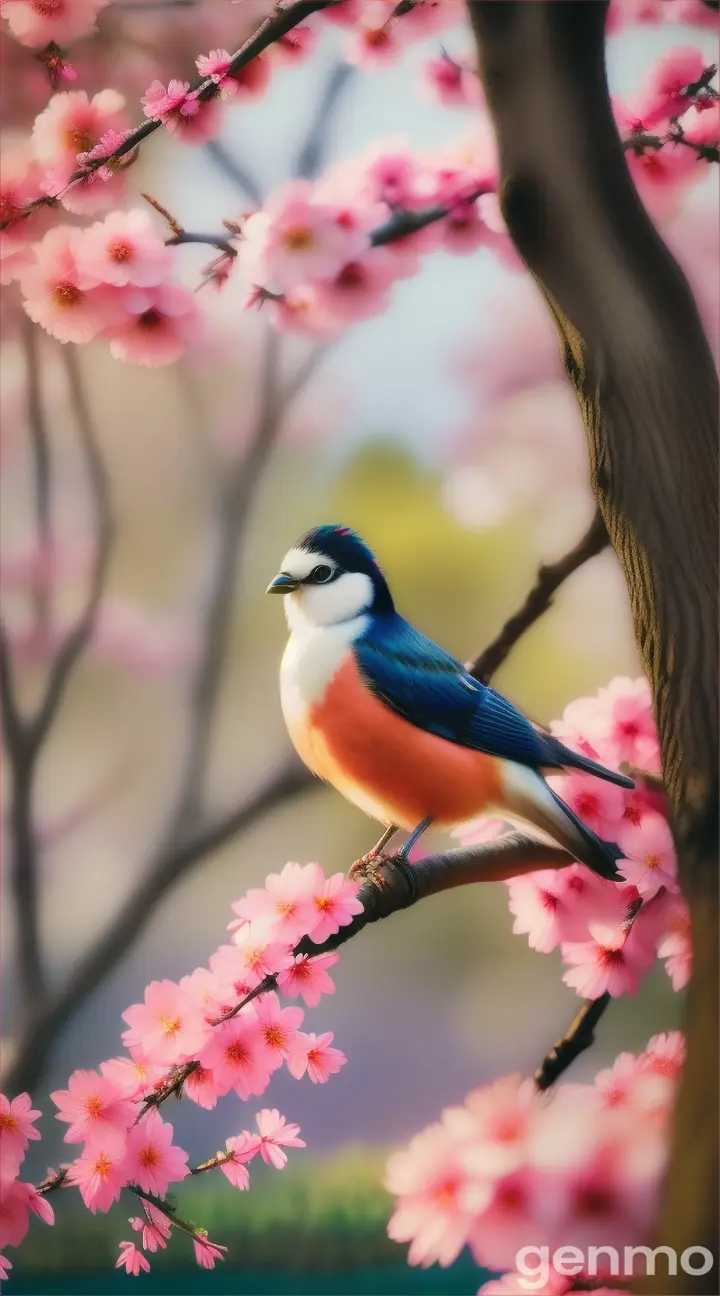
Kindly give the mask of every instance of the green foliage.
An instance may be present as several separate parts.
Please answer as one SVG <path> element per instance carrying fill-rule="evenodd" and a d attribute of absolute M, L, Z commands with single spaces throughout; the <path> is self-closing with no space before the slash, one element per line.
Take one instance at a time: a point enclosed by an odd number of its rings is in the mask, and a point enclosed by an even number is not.
<path fill-rule="evenodd" d="M 326 1271 L 405 1261 L 404 1250 L 387 1239 L 386 1226 L 393 1202 L 380 1186 L 386 1154 L 349 1148 L 337 1156 L 323 1160 L 297 1156 L 282 1173 L 254 1164 L 251 1191 L 245 1194 L 232 1187 L 218 1170 L 180 1184 L 176 1193 L 179 1214 L 196 1220 L 208 1229 L 210 1239 L 229 1246 L 225 1267 L 260 1270 Z M 65 1188 L 55 1196 L 56 1227 L 42 1230 L 42 1246 L 27 1245 L 18 1255 L 17 1266 L 22 1272 L 99 1271 L 114 1265 L 119 1239 L 131 1236 L 122 1207 L 127 1206 L 126 1215 L 139 1214 L 137 1201 L 128 1197 L 108 1215 L 97 1215 L 91 1219 L 74 1191 Z M 191 1240 L 177 1233 L 167 1251 L 155 1254 L 152 1268 L 164 1271 L 185 1267 L 191 1257 Z"/>

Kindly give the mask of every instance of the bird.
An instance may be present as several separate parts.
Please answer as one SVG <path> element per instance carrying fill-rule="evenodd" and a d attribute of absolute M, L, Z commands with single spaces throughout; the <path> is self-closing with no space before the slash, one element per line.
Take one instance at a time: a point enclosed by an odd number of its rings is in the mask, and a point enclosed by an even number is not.
<path fill-rule="evenodd" d="M 465 665 L 399 615 L 386 578 L 369 546 L 348 526 L 329 524 L 312 528 L 288 550 L 266 592 L 283 595 L 289 636 L 280 667 L 280 697 L 284 719 L 293 745 L 309 769 L 386 828 L 381 840 L 358 864 L 375 859 L 399 828 L 410 834 L 393 859 L 407 863 L 411 849 L 427 829 L 452 830 L 486 813 L 534 827 L 602 877 L 617 877 L 618 848 L 601 840 L 546 782 L 545 774 L 565 769 L 581 771 L 625 788 L 633 788 L 633 779 L 602 766 L 531 723 L 509 700 L 470 674 Z"/>

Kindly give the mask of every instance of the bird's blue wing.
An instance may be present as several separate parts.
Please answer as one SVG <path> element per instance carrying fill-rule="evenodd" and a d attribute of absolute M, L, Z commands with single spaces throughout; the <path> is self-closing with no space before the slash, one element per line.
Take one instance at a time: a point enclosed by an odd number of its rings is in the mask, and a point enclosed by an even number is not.
<path fill-rule="evenodd" d="M 380 700 L 417 727 L 465 747 L 534 767 L 557 764 L 546 748 L 542 737 L 519 711 L 493 690 L 473 679 L 460 662 L 397 615 L 391 617 L 374 617 L 366 633 L 353 644 L 357 665 L 367 685 Z"/>

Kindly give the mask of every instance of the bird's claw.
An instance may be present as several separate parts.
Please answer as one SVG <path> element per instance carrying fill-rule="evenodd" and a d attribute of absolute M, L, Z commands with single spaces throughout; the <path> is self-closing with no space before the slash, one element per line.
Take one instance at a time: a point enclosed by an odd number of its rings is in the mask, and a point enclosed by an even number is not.
<path fill-rule="evenodd" d="M 382 852 L 371 851 L 354 862 L 349 871 L 348 878 L 354 880 L 369 881 L 380 890 L 387 888 L 388 882 L 381 865 L 391 861 L 391 857 L 387 856 Z"/>

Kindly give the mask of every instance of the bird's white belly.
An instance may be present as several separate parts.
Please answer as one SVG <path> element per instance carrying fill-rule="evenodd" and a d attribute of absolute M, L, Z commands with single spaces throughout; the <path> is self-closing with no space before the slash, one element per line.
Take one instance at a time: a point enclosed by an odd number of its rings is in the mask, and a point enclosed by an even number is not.
<path fill-rule="evenodd" d="M 364 632 L 368 617 L 361 616 L 348 621 L 327 627 L 300 626 L 291 633 L 282 660 L 280 672 L 281 707 L 288 727 L 304 722 L 311 707 L 322 700 L 328 685 L 346 659 L 352 643 Z"/>

